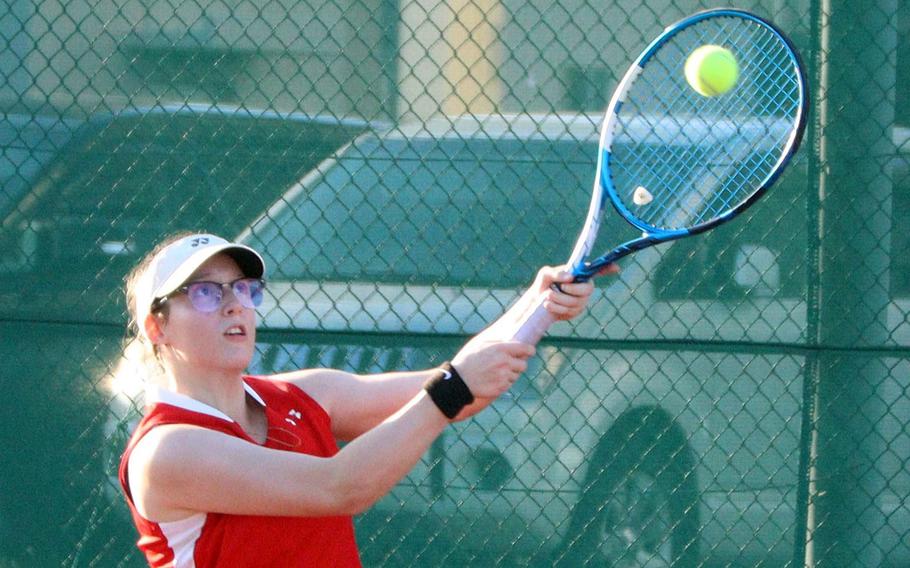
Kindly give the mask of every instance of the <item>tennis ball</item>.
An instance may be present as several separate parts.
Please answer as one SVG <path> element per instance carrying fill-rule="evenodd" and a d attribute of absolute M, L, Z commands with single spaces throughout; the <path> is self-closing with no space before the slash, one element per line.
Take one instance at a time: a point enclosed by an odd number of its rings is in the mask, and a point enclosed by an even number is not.
<path fill-rule="evenodd" d="M 687 59 L 685 65 L 685 74 L 687 82 L 696 92 L 706 97 L 714 97 L 725 93 L 734 87 L 739 77 L 739 67 L 735 57 L 729 49 L 716 45 L 703 45 L 694 50 Z"/>

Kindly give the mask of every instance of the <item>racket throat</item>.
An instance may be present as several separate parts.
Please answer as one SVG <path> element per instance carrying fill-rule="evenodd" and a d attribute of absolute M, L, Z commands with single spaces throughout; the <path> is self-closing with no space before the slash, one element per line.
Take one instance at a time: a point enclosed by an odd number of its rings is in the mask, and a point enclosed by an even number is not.
<path fill-rule="evenodd" d="M 591 279 L 606 266 L 622 258 L 638 251 L 661 243 L 668 242 L 681 238 L 690 234 L 686 229 L 669 233 L 664 233 L 659 236 L 646 234 L 638 238 L 619 245 L 606 254 L 592 261 L 586 261 L 574 267 L 573 272 L 576 282 L 583 282 Z"/>

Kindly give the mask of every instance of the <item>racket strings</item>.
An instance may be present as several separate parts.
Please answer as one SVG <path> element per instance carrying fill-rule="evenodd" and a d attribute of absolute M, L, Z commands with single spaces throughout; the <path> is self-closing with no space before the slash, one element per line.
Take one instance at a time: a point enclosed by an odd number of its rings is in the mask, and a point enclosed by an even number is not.
<path fill-rule="evenodd" d="M 652 217 L 658 219 L 663 218 L 666 213 L 679 209 L 682 198 L 682 188 L 686 180 L 693 175 L 693 170 L 702 159 L 703 150 L 690 142 L 684 128 L 680 127 L 673 132 L 666 131 L 660 135 L 659 143 L 650 145 L 628 144 L 628 155 L 635 165 L 629 171 L 640 170 L 648 171 L 646 179 L 660 182 L 648 182 L 642 185 L 652 193 L 655 206 Z M 669 74 L 654 72 L 642 78 L 642 86 L 648 88 L 654 95 L 657 108 L 662 109 L 666 116 L 676 116 L 682 106 L 678 100 L 669 99 L 666 95 L 677 90 Z M 640 107 L 631 109 L 632 116 L 642 116 L 649 110 Z"/>
<path fill-rule="evenodd" d="M 618 194 L 631 212 L 649 226 L 664 229 L 692 227 L 722 215 L 750 197 L 775 170 L 787 146 L 800 106 L 800 88 L 798 74 L 789 50 L 777 35 L 757 23 L 736 18 L 714 18 L 686 29 L 654 55 L 631 87 L 622 106 L 609 156 L 612 180 Z M 689 53 L 704 43 L 724 45 L 733 50 L 741 66 L 739 82 L 731 92 L 717 97 L 705 97 L 695 92 L 685 81 L 683 67 Z M 646 203 L 635 203 L 633 197 L 643 187 L 652 198 Z"/>

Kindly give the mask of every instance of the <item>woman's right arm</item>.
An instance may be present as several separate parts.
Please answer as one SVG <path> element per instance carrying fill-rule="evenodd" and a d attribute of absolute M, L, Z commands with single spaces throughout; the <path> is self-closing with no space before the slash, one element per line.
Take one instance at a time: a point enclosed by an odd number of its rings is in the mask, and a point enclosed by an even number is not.
<path fill-rule="evenodd" d="M 162 425 L 149 431 L 132 451 L 128 469 L 131 494 L 138 511 L 147 519 L 160 522 L 178 520 L 199 512 L 216 512 L 236 514 L 313 516 L 352 515 L 363 511 L 380 499 L 411 470 L 449 422 L 425 391 L 421 389 L 403 407 L 376 426 L 346 445 L 334 457 L 324 458 L 266 448 L 217 432 L 189 425 Z M 480 393 L 503 392 L 512 381 L 500 386 L 502 379 L 483 371 L 470 373 L 465 379 L 472 391 Z M 487 350 L 505 353 L 518 360 L 525 360 L 533 354 L 533 348 L 518 342 L 471 346 L 480 353 Z"/>
<path fill-rule="evenodd" d="M 265 448 L 222 433 L 193 426 L 167 425 L 154 428 L 134 447 L 129 464 L 129 484 L 134 503 L 144 518 L 160 522 L 178 520 L 199 512 L 259 515 L 323 516 L 357 514 L 376 502 L 407 474 L 449 422 L 425 393 L 421 392 L 398 412 L 342 449 L 333 457 L 325 458 Z"/>

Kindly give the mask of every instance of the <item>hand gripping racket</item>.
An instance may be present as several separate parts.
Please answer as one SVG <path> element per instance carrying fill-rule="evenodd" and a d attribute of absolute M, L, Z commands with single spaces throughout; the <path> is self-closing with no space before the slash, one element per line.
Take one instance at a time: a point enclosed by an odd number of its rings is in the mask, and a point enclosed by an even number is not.
<path fill-rule="evenodd" d="M 732 9 L 716 9 L 697 13 L 670 26 L 643 51 L 621 79 L 606 110 L 601 132 L 596 175 L 590 207 L 582 230 L 568 262 L 576 281 L 589 280 L 608 264 L 644 248 L 704 232 L 733 219 L 757 201 L 778 178 L 798 148 L 806 123 L 808 104 L 807 82 L 801 61 L 790 40 L 772 24 L 748 12 Z M 738 79 L 729 91 L 713 97 L 700 94 L 686 81 L 685 62 L 696 49 L 704 45 L 720 46 L 732 53 L 738 64 Z M 609 201 L 626 221 L 643 232 L 642 236 L 591 258 L 605 204 Z M 508 323 L 515 340 L 535 344 L 554 321 L 540 301 Z"/>

